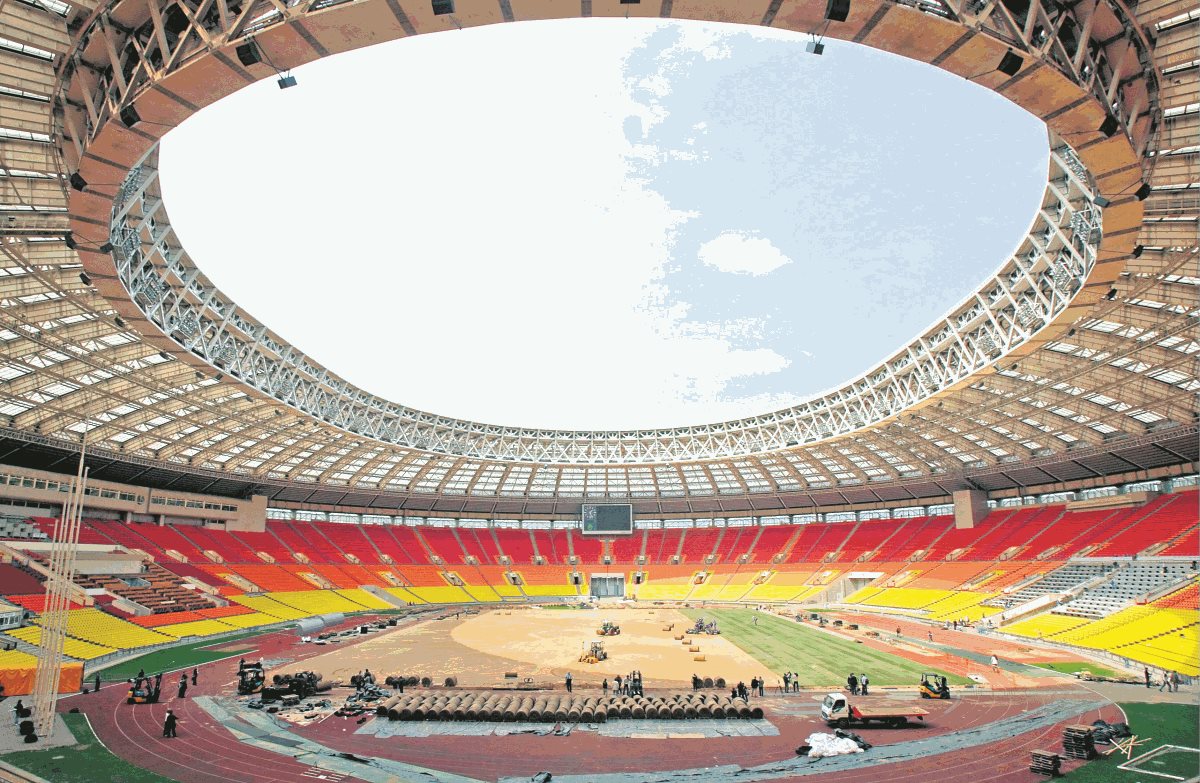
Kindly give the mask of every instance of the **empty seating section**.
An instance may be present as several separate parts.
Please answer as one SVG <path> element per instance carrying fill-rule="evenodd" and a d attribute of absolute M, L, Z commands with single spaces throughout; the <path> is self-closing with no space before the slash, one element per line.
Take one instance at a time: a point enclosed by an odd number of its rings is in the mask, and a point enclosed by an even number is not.
<path fill-rule="evenodd" d="M 568 562 L 569 551 L 565 531 L 556 531 L 541 529 L 527 531 L 531 534 L 538 554 L 543 558 L 547 564 L 563 564 Z"/>
<path fill-rule="evenodd" d="M 231 535 L 252 551 L 265 553 L 278 562 L 289 563 L 295 562 L 290 551 L 273 535 L 269 532 L 255 532 L 233 531 Z"/>
<path fill-rule="evenodd" d="M 689 600 L 715 600 L 717 596 L 729 581 L 733 573 L 715 572 L 711 572 L 702 584 L 697 584 L 689 595 Z"/>
<path fill-rule="evenodd" d="M 913 568 L 924 567 L 928 570 L 921 571 L 914 579 L 904 584 L 908 587 L 942 589 L 953 589 L 981 578 L 984 575 L 990 573 L 990 564 L 984 564 L 973 562 L 927 563 L 922 561 L 918 564 L 910 564 Z"/>
<path fill-rule="evenodd" d="M 231 571 L 264 591 L 282 591 L 312 589 L 313 585 L 297 576 L 294 572 L 281 565 L 261 564 L 222 564 L 209 567 L 205 570 L 213 570 L 218 576 Z"/>
<path fill-rule="evenodd" d="M 296 558 L 291 553 L 301 554 L 312 562 L 323 562 L 324 558 L 292 525 L 286 522 L 272 520 L 267 523 L 267 532 L 281 542 L 289 553 L 285 560 L 289 562 L 295 562 Z"/>
<path fill-rule="evenodd" d="M 94 608 L 86 608 L 68 612 L 67 621 L 67 634 L 81 640 L 118 649 L 132 649 L 161 644 L 172 641 L 170 637 L 149 629 L 142 628 Z"/>
<path fill-rule="evenodd" d="M 254 551 L 233 536 L 225 532 L 201 527 L 188 528 L 188 536 L 198 544 L 201 548 L 213 551 L 221 557 L 225 562 L 236 562 L 255 561 L 259 560 Z"/>
<path fill-rule="evenodd" d="M 0 563 L 0 594 L 7 596 L 44 593 L 45 588 L 40 578 L 34 576 L 32 572 L 11 564 Z"/>
<path fill-rule="evenodd" d="M 969 557 L 967 551 L 972 544 L 982 536 L 991 531 L 995 523 L 991 521 L 993 516 L 989 515 L 982 520 L 975 528 L 961 529 L 951 526 L 943 534 L 930 544 L 922 560 L 927 561 L 940 561 L 948 559 L 951 554 L 959 550 L 964 550 L 956 555 L 959 559 Z"/>
<path fill-rule="evenodd" d="M 642 552 L 642 548 L 645 538 L 644 531 L 635 531 L 633 535 L 618 537 L 612 539 L 613 562 L 627 564 L 635 563 Z"/>
<path fill-rule="evenodd" d="M 90 544 L 110 545 L 117 543 L 96 528 L 91 520 L 83 519 L 80 526 L 79 543 Z M 56 519 L 52 517 L 31 517 L 28 521 L 48 537 L 53 535 Z"/>
<path fill-rule="evenodd" d="M 795 533 L 795 526 L 768 526 L 763 528 L 753 548 L 749 562 L 756 563 L 771 563 L 776 555 L 780 553 Z"/>
<path fill-rule="evenodd" d="M 507 557 L 513 565 L 524 565 L 533 563 L 534 551 L 529 532 L 525 530 L 508 528 L 494 528 L 493 532 L 498 543 L 500 551 Z"/>
<path fill-rule="evenodd" d="M 280 603 L 302 611 L 305 616 L 338 613 L 347 613 L 364 610 L 364 606 L 343 595 L 346 591 L 322 590 L 309 590 L 301 592 L 286 592 L 272 593 L 270 597 Z"/>
<path fill-rule="evenodd" d="M 689 564 L 703 564 L 706 558 L 712 553 L 723 530 L 716 528 L 695 528 L 686 530 L 683 539 L 681 555 L 683 562 Z"/>
<path fill-rule="evenodd" d="M 382 555 L 388 557 L 395 563 L 411 563 L 418 562 L 396 538 L 392 532 L 395 528 L 388 526 L 365 525 L 361 527 L 361 531 L 379 551 Z M 418 554 L 423 554 L 414 539 L 413 544 L 418 548 L 414 551 Z M 422 562 L 427 559 L 421 557 Z M 411 530 L 407 531 L 411 535 Z"/>
<path fill-rule="evenodd" d="M 333 592 L 345 599 L 367 609 L 383 610 L 394 609 L 394 605 L 365 590 L 359 589 L 340 589 Z"/>
<path fill-rule="evenodd" d="M 1017 591 L 994 599 L 992 603 L 1003 608 L 1012 608 L 1049 594 L 1065 593 L 1080 584 L 1104 575 L 1112 567 L 1098 564 L 1082 563 L 1067 565 L 1050 573 L 1033 583 Z"/>
<path fill-rule="evenodd" d="M 1127 605 L 1140 596 L 1162 589 L 1185 579 L 1191 571 L 1190 566 L 1180 563 L 1133 562 L 1110 572 L 1110 578 L 1102 584 L 1086 590 L 1073 600 L 1058 607 L 1055 611 L 1065 614 L 1095 617 L 1103 617 Z"/>
<path fill-rule="evenodd" d="M 1160 496 L 1131 514 L 1136 520 L 1135 524 L 1117 533 L 1098 548 L 1090 552 L 1088 556 L 1125 556 L 1137 554 L 1155 543 L 1170 541 L 1189 527 L 1195 526 L 1197 519 L 1196 492 L 1187 492 L 1174 495 Z"/>
<path fill-rule="evenodd" d="M 454 531 L 447 528 L 430 528 L 422 528 L 420 533 L 434 554 L 447 564 L 460 564 L 465 563 L 465 554 Z"/>
<path fill-rule="evenodd" d="M 759 530 L 757 527 L 728 527 L 720 546 L 718 562 L 727 563 L 737 563 L 743 555 L 748 555 Z"/>
<path fill-rule="evenodd" d="M 1047 552 L 1055 559 L 1064 560 L 1087 544 L 1090 538 L 1090 532 L 1095 526 L 1112 517 L 1116 512 L 1110 509 L 1076 512 L 1066 511 L 1056 522 L 1030 538 L 1024 545 L 1018 556 L 1024 559 L 1037 559 Z M 1077 541 L 1083 536 L 1082 542 Z"/>
<path fill-rule="evenodd" d="M 558 540 L 569 540 L 571 549 L 577 558 L 577 562 L 581 564 L 593 565 L 601 562 L 603 547 L 602 538 L 582 534 L 577 531 L 561 531 L 554 531 L 555 537 L 556 552 L 566 557 L 566 553 L 558 545 Z"/>
<path fill-rule="evenodd" d="M 41 612 L 45 610 L 46 597 L 44 592 L 42 593 L 23 595 L 5 595 L 4 599 L 11 603 L 33 612 Z M 69 608 L 82 608 L 82 605 L 71 601 Z"/>
<path fill-rule="evenodd" d="M 274 617 L 278 621 L 299 619 L 310 616 L 309 612 L 284 604 L 267 596 L 238 595 L 230 597 L 230 600 L 247 607 L 255 612 Z"/>
<path fill-rule="evenodd" d="M 478 564 L 488 564 L 498 562 L 494 554 L 495 545 L 486 529 L 462 528 L 458 530 L 460 542 L 467 555 L 474 557 Z M 485 543 L 491 546 L 485 548 Z"/>
<path fill-rule="evenodd" d="M 461 569 L 456 573 L 467 583 L 467 590 L 473 594 L 477 586 L 487 586 L 500 597 L 522 597 L 521 588 L 511 584 L 506 577 L 507 567 L 495 566 L 480 566 Z"/>
<path fill-rule="evenodd" d="M 828 525 L 816 523 L 801 526 L 801 531 L 793 546 L 790 554 L 785 561 L 789 563 L 799 563 L 810 562 L 808 556 L 814 548 L 824 537 L 828 530 Z"/>
<path fill-rule="evenodd" d="M 1192 562 L 1197 558 L 1196 491 L 1162 496 L 1138 506 L 1071 512 L 1060 505 L 997 509 L 973 529 L 957 529 L 951 516 L 792 525 L 644 529 L 630 536 L 588 537 L 576 529 L 410 527 L 271 520 L 267 532 L 247 533 L 193 525 L 174 526 L 89 519 L 80 531 L 83 543 L 142 550 L 151 557 L 139 575 L 78 577 L 80 586 L 96 589 L 96 608 L 71 607 L 66 655 L 85 661 L 120 651 L 290 622 L 312 615 L 390 610 L 397 601 L 419 604 L 574 599 L 587 593 L 586 580 L 609 552 L 630 593 L 642 602 L 687 601 L 792 603 L 818 600 L 852 571 L 878 574 L 874 582 L 844 600 L 865 610 L 907 614 L 938 622 L 962 619 L 976 621 L 1034 601 L 1038 613 L 1000 628 L 1004 633 L 1109 652 L 1136 661 L 1195 674 L 1200 653 L 1200 595 Z M 32 570 L 0 563 L 0 594 L 33 613 L 44 609 L 44 586 Z M 10 637 L 36 645 L 42 631 L 35 625 L 11 630 Z M 10 545 L 30 551 L 34 560 L 44 560 L 32 538 L 9 537 Z M 31 518 L 22 533 L 53 530 L 52 518 Z M 219 607 L 196 582 L 216 586 L 232 605 Z M 1184 586 L 1146 604 L 1148 598 L 1176 585 Z M 1074 553 L 1097 559 L 1067 562 Z M 177 562 L 167 551 L 179 552 L 188 562 Z M 571 582 L 574 571 L 586 582 L 581 586 Z M 643 573 L 643 583 L 633 584 L 635 570 Z M 520 584 L 511 584 L 507 574 L 518 573 Z M 145 607 L 137 610 L 114 595 Z M 206 550 L 225 562 L 210 562 Z M 547 560 L 535 566 L 535 553 Z"/>
<path fill-rule="evenodd" d="M 812 575 L 810 571 L 780 571 L 772 574 L 766 582 L 754 586 L 748 592 L 744 600 L 760 601 L 765 602 L 788 601 L 796 600 L 796 597 L 810 590 L 805 584 Z"/>
<path fill-rule="evenodd" d="M 953 525 L 953 518 L 945 516 L 910 518 L 902 529 L 882 545 L 873 560 L 880 561 L 899 559 L 908 559 L 912 554 L 926 550 L 948 527 Z"/>
<path fill-rule="evenodd" d="M 80 660 L 89 660 L 115 652 L 116 648 L 93 643 L 67 636 L 64 640 L 64 655 Z M 36 646 L 40 644 L 42 628 L 34 625 L 19 628 L 6 630 L 4 633 L 14 638 Z M 170 637 L 163 637 L 163 642 L 170 642 Z"/>
<path fill-rule="evenodd" d="M 1031 638 L 1048 638 L 1060 633 L 1085 625 L 1090 621 L 1085 618 L 1046 613 L 1004 627 L 1004 632 Z"/>
<path fill-rule="evenodd" d="M 853 535 L 840 552 L 838 558 L 842 562 L 851 562 L 874 551 L 891 535 L 896 531 L 898 523 L 893 520 L 876 520 L 861 523 Z"/>
<path fill-rule="evenodd" d="M 398 572 L 403 580 L 408 584 L 421 587 L 446 585 L 446 581 L 441 576 L 441 568 L 437 566 L 425 565 L 406 565 L 393 570 Z"/>
<path fill-rule="evenodd" d="M 1195 558 L 1200 556 L 1200 530 L 1193 526 L 1191 530 L 1179 537 L 1175 542 L 1158 553 L 1161 556 L 1188 557 Z"/>
<path fill-rule="evenodd" d="M 402 563 L 426 563 L 430 562 L 425 548 L 414 529 L 407 526 L 395 525 L 381 528 L 395 543 L 395 550 L 401 555 L 395 562 Z"/>
<path fill-rule="evenodd" d="M 320 562 L 340 564 L 346 562 L 345 554 L 335 541 L 325 535 L 321 528 L 317 527 L 314 523 L 297 521 L 293 523 L 293 527 L 300 536 L 309 543 L 309 549 L 316 553 L 316 557 L 310 556 L 315 562 Z M 338 523 L 325 526 L 334 528 L 341 527 Z"/>
<path fill-rule="evenodd" d="M 190 561 L 207 561 L 200 548 L 193 543 L 176 527 L 168 525 L 160 526 L 152 524 L 129 524 L 133 531 L 152 542 L 156 547 L 164 552 L 168 550 L 173 550 L 184 556 Z"/>
<path fill-rule="evenodd" d="M 323 588 L 325 581 L 334 588 L 355 588 L 359 586 L 358 580 L 346 573 L 341 566 L 330 564 L 313 563 L 296 569 L 297 574 L 309 581 L 313 581 L 304 576 L 305 572 L 315 574 L 317 584 L 321 584 Z"/>
<path fill-rule="evenodd" d="M 360 526 L 355 524 L 311 523 L 313 527 L 324 533 L 326 537 L 335 542 L 344 553 L 353 556 L 361 563 L 373 564 L 381 562 L 380 553 L 372 544 Z"/>
<path fill-rule="evenodd" d="M 165 557 L 165 552 L 159 547 L 140 533 L 132 526 L 121 522 L 105 520 L 92 520 L 87 523 L 91 528 L 110 540 L 131 549 L 137 549 L 148 553 L 157 559 Z"/>
<path fill-rule="evenodd" d="M 1015 549 L 1013 556 L 1017 555 L 1029 539 L 1056 521 L 1064 512 L 1064 506 L 1046 506 L 1033 508 L 1023 508 L 1013 511 L 1004 518 L 998 520 L 989 535 L 984 536 L 971 545 L 967 557 L 973 560 L 997 560 L 1009 549 Z"/>
<path fill-rule="evenodd" d="M 30 519 L 23 520 L 7 517 L 0 519 L 0 539 L 48 540 L 49 536 L 36 524 Z"/>

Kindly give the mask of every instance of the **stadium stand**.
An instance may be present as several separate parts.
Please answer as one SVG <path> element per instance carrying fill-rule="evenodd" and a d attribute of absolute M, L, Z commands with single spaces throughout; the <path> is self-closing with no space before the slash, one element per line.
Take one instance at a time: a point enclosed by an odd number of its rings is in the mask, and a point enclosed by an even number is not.
<path fill-rule="evenodd" d="M 712 554 L 724 529 L 712 528 L 708 529 L 700 528 L 694 528 L 684 531 L 681 553 L 683 562 L 690 564 L 703 564 L 706 558 Z"/>
<path fill-rule="evenodd" d="M 535 554 L 530 532 L 526 530 L 503 528 L 494 528 L 493 533 L 496 539 L 501 553 L 509 558 L 510 563 L 514 565 L 525 565 L 533 563 Z"/>
<path fill-rule="evenodd" d="M 749 562 L 754 563 L 771 563 L 776 555 L 780 553 L 796 532 L 794 526 L 769 526 L 763 528 L 752 550 Z"/>
<path fill-rule="evenodd" d="M 642 553 L 643 545 L 646 539 L 644 531 L 635 531 L 634 535 L 612 539 L 612 545 L 613 563 L 637 563 L 637 559 Z"/>
<path fill-rule="evenodd" d="M 421 530 L 420 535 L 425 541 L 436 556 L 440 557 L 445 564 L 460 564 L 465 563 L 465 553 L 454 530 L 447 528 L 428 527 Z"/>
<path fill-rule="evenodd" d="M 579 564 L 588 565 L 594 565 L 601 562 L 603 550 L 603 540 L 598 537 L 585 535 L 569 529 L 565 531 L 554 531 L 555 535 L 566 539 L 571 552 L 575 555 Z M 561 547 L 555 550 L 561 552 Z M 557 539 L 554 544 L 557 546 Z"/>

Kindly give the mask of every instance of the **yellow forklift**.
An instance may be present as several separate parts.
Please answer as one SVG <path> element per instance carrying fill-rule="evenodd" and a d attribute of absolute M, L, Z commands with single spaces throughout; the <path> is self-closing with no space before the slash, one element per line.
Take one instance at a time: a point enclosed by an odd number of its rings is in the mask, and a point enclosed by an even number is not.
<path fill-rule="evenodd" d="M 919 690 L 921 698 L 926 699 L 936 699 L 949 700 L 951 696 L 946 677 L 944 676 L 932 673 L 922 673 Z"/>

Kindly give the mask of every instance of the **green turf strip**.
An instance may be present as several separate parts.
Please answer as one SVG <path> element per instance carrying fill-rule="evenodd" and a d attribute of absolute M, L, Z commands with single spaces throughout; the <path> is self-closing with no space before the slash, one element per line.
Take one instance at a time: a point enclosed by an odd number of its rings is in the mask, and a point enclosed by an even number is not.
<path fill-rule="evenodd" d="M 922 672 L 933 672 L 946 675 L 950 684 L 969 684 L 971 680 L 944 672 L 933 667 L 817 630 L 809 623 L 799 623 L 749 609 L 684 609 L 684 613 L 692 619 L 703 617 L 717 620 L 723 636 L 769 668 L 764 674 L 769 683 L 779 679 L 784 671 L 795 671 L 804 687 L 844 687 L 847 675 L 853 671 L 856 675 L 867 674 L 873 686 L 918 686 Z M 757 627 L 752 623 L 755 615 L 759 617 Z"/>
<path fill-rule="evenodd" d="M 1029 665 L 1073 675 L 1077 672 L 1088 671 L 1094 676 L 1112 679 L 1120 679 L 1126 676 L 1107 667 L 1090 662 L 1077 661 L 1073 662 L 1037 662 Z"/>
<path fill-rule="evenodd" d="M 235 655 L 240 651 L 253 650 L 253 645 L 238 645 L 237 642 L 276 631 L 277 629 L 269 631 L 256 631 L 218 639 L 201 640 L 153 652 L 122 662 L 104 670 L 100 673 L 103 680 L 110 682 L 127 680 L 136 676 L 140 669 L 150 674 L 188 669 L 215 660 Z M 223 648 L 233 646 L 234 650 L 220 651 L 208 648 Z"/>
<path fill-rule="evenodd" d="M 1200 723 L 1200 706 L 1181 704 L 1121 703 L 1131 730 L 1140 739 L 1150 740 L 1134 749 L 1134 757 L 1143 755 L 1163 745 L 1174 745 L 1197 748 L 1197 730 Z M 1073 783 L 1168 783 L 1169 779 L 1142 774 L 1136 771 L 1117 769 L 1129 760 L 1119 751 L 1114 754 L 1096 759 L 1067 774 L 1062 778 Z M 1160 756 L 1158 765 L 1152 760 L 1144 765 L 1143 769 L 1177 775 L 1188 778 L 1200 775 L 1200 755 L 1192 754 L 1172 753 L 1168 756 Z M 1111 746 L 1099 745 L 1100 750 Z"/>
<path fill-rule="evenodd" d="M 74 746 L 25 751 L 16 751 L 0 756 L 3 761 L 53 783 L 173 783 L 172 779 L 137 767 L 109 752 L 97 739 L 83 714 L 66 714 L 62 716 L 78 743 Z"/>

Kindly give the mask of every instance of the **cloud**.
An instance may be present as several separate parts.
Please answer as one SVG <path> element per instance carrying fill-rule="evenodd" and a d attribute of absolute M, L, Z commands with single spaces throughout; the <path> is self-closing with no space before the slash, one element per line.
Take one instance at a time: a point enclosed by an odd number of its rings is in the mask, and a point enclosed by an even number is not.
<path fill-rule="evenodd" d="M 723 272 L 756 276 L 764 276 L 783 266 L 793 262 L 767 239 L 759 237 L 752 237 L 742 233 L 727 231 L 700 246 L 697 257 L 706 265 Z"/>

